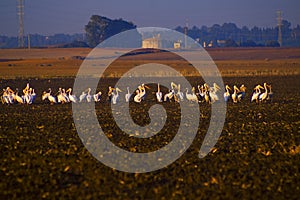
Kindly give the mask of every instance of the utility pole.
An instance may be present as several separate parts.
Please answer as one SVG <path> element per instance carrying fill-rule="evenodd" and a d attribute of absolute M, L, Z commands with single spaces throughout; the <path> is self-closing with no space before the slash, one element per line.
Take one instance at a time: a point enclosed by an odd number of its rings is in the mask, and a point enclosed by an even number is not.
<path fill-rule="evenodd" d="M 282 44 L 282 29 L 281 31 L 282 23 L 282 11 L 277 11 L 278 28 L 278 42 L 281 48 Z"/>
<path fill-rule="evenodd" d="M 28 34 L 28 49 L 31 49 L 30 38 L 30 34 Z"/>
<path fill-rule="evenodd" d="M 18 12 L 17 12 L 19 19 L 19 30 L 18 41 L 18 45 L 20 48 L 24 48 L 24 1 L 22 0 L 18 0 L 17 8 Z"/>
<path fill-rule="evenodd" d="M 186 22 L 184 30 L 184 37 L 185 47 L 187 50 L 187 41 L 188 27 L 188 21 L 186 18 Z"/>

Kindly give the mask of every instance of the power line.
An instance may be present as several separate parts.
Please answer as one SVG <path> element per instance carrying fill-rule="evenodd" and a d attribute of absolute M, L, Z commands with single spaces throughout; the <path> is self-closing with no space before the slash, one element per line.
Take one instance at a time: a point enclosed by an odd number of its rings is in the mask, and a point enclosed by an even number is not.
<path fill-rule="evenodd" d="M 184 40 L 185 48 L 187 48 L 187 42 L 188 28 L 188 19 L 186 19 L 186 21 L 184 29 Z"/>
<path fill-rule="evenodd" d="M 17 8 L 18 12 L 17 12 L 19 19 L 19 29 L 18 42 L 18 46 L 21 48 L 25 47 L 24 46 L 24 1 L 22 0 L 18 0 Z"/>

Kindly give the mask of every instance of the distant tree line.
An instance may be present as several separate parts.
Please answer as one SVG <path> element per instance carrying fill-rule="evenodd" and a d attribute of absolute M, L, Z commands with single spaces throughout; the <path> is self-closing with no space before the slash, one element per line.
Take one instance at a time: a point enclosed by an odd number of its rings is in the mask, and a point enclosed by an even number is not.
<path fill-rule="evenodd" d="M 194 26 L 185 30 L 187 28 L 180 26 L 174 29 L 183 33 L 187 31 L 188 36 L 196 40 L 201 44 L 213 44 L 213 46 L 217 46 L 234 47 L 239 46 L 244 47 L 267 46 L 279 46 L 278 39 L 278 27 L 272 28 L 264 28 L 254 27 L 250 29 L 244 25 L 242 28 L 238 28 L 235 23 L 225 23 L 222 25 L 216 24 L 210 27 L 204 26 L 200 28 Z M 281 28 L 282 36 L 282 46 L 300 46 L 300 27 L 298 24 L 295 28 L 291 28 L 291 23 L 283 19 Z"/>
<path fill-rule="evenodd" d="M 182 33 L 187 32 L 188 36 L 199 42 L 202 46 L 204 44 L 207 46 L 211 45 L 213 47 L 247 47 L 266 46 L 275 47 L 279 46 L 278 39 L 278 27 L 268 28 L 260 28 L 256 26 L 252 28 L 245 27 L 239 28 L 235 23 L 225 23 L 222 25 L 216 24 L 210 27 L 206 26 L 199 28 L 195 26 L 188 28 L 179 26 L 174 29 Z M 108 38 L 123 31 L 134 29 L 137 27 L 132 22 L 128 22 L 122 19 L 109 19 L 109 18 L 97 15 L 92 15 L 87 25 L 85 25 L 85 29 L 86 33 L 69 35 L 70 34 L 57 34 L 50 36 L 46 36 L 35 34 L 30 35 L 30 43 L 31 47 L 47 47 L 52 46 L 68 48 L 69 47 L 94 47 Z M 282 36 L 282 46 L 289 47 L 300 47 L 300 24 L 293 28 L 291 28 L 291 23 L 283 19 L 281 28 Z M 18 38 L 16 37 L 0 36 L 0 48 L 14 48 L 18 47 Z M 119 41 L 115 41 L 119 47 L 121 42 L 124 46 L 128 46 L 126 37 Z M 141 35 L 137 31 L 135 37 L 139 37 L 139 43 L 141 43 Z M 25 37 L 25 47 L 27 47 L 28 41 L 28 37 Z M 133 46 L 140 46 L 140 44 L 133 44 Z"/>
<path fill-rule="evenodd" d="M 84 42 L 85 38 L 84 34 L 71 34 L 73 35 L 65 34 L 57 34 L 49 36 L 46 36 L 38 34 L 32 34 L 29 36 L 30 38 L 30 47 L 34 48 L 35 47 L 47 47 L 51 46 L 62 47 L 65 45 L 68 47 L 80 47 L 80 46 L 84 47 L 88 47 L 88 45 Z M 0 36 L 0 48 L 17 48 L 18 46 L 18 37 L 17 37 Z M 28 37 L 27 35 L 25 38 L 24 36 L 24 44 L 25 48 L 28 47 Z"/>

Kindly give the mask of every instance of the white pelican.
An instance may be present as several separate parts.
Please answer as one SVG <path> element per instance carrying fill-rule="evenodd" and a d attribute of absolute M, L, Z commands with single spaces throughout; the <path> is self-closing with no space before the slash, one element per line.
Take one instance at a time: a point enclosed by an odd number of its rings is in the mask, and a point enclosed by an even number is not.
<path fill-rule="evenodd" d="M 107 99 L 110 103 L 111 102 L 112 94 L 114 90 L 114 88 L 110 86 L 109 85 L 108 92 Z"/>
<path fill-rule="evenodd" d="M 213 91 L 216 92 L 220 90 L 220 87 L 215 83 L 213 83 Z"/>
<path fill-rule="evenodd" d="M 194 102 L 198 102 L 198 99 L 195 93 L 195 87 L 192 87 L 191 93 L 192 94 L 188 93 L 188 88 L 186 88 L 186 96 L 187 100 Z"/>
<path fill-rule="evenodd" d="M 216 95 L 215 91 L 210 91 L 209 93 L 212 103 L 214 103 L 214 102 L 219 100 L 219 98 L 217 94 Z"/>
<path fill-rule="evenodd" d="M 9 95 L 6 90 L 7 89 L 3 89 L 3 95 L 1 97 L 2 103 L 4 104 L 7 103 L 5 104 L 10 104 L 9 97 Z"/>
<path fill-rule="evenodd" d="M 65 98 L 67 102 L 71 102 L 70 101 L 69 97 L 64 88 L 62 90 L 62 94 L 64 98 Z"/>
<path fill-rule="evenodd" d="M 140 103 L 142 99 L 141 98 L 140 91 L 138 88 L 136 91 L 136 95 L 134 97 L 134 102 L 139 103 Z"/>
<path fill-rule="evenodd" d="M 57 94 L 58 92 L 57 99 L 58 103 L 62 103 L 63 104 L 68 102 L 67 99 L 66 99 L 64 94 L 63 93 L 62 87 L 61 89 L 60 87 L 58 91 Z"/>
<path fill-rule="evenodd" d="M 196 94 L 198 98 L 199 102 L 203 102 L 204 100 L 205 95 L 205 91 L 203 85 L 202 86 L 198 85 L 197 87 L 198 89 L 198 93 L 196 93 Z"/>
<path fill-rule="evenodd" d="M 158 89 L 157 87 L 156 97 L 158 102 L 162 102 L 162 92 L 160 90 L 160 86 L 158 82 Z"/>
<path fill-rule="evenodd" d="M 87 94 L 84 90 L 79 97 L 79 102 L 82 102 L 86 100 L 86 98 Z"/>
<path fill-rule="evenodd" d="M 172 90 L 173 94 L 169 94 L 171 93 L 167 94 L 171 97 L 168 97 L 170 101 L 172 97 L 173 98 L 175 98 L 173 99 L 177 102 L 179 102 L 179 99 L 183 101 L 184 96 L 183 95 L 183 94 L 180 90 L 180 84 L 178 84 L 178 85 L 173 82 L 171 82 L 171 89 L 170 93 Z M 176 91 L 177 89 L 177 93 Z"/>
<path fill-rule="evenodd" d="M 75 94 L 72 94 L 72 88 L 69 88 L 66 92 L 70 101 L 74 103 L 77 103 L 78 101 L 78 100 Z"/>
<path fill-rule="evenodd" d="M 30 87 L 28 82 L 26 86 L 23 90 L 24 97 L 29 91 L 29 89 Z"/>
<path fill-rule="evenodd" d="M 30 87 L 29 89 L 25 91 L 26 90 L 23 90 L 24 94 L 23 98 L 24 102 L 26 102 L 28 105 L 30 103 L 30 99 L 31 99 L 30 93 L 32 89 Z"/>
<path fill-rule="evenodd" d="M 50 93 L 45 91 L 44 91 L 42 95 L 42 101 L 46 100 L 46 98 L 47 100 Z"/>
<path fill-rule="evenodd" d="M 27 104 L 32 104 L 34 101 L 36 97 L 36 94 L 33 88 L 29 88 L 29 90 L 27 94 L 24 98 L 25 98 Z"/>
<path fill-rule="evenodd" d="M 216 94 L 218 90 L 219 92 L 220 88 L 216 83 L 214 83 L 212 88 L 210 88 L 210 92 L 209 95 L 210 93 L 211 102 L 214 103 L 214 102 L 219 100 L 219 98 L 217 94 Z"/>
<path fill-rule="evenodd" d="M 139 87 L 140 93 L 139 93 L 141 97 L 142 100 L 145 100 L 146 96 L 146 89 L 150 89 L 147 85 L 143 84 L 140 86 Z"/>
<path fill-rule="evenodd" d="M 204 98 L 207 103 L 211 104 L 212 102 L 210 93 L 210 89 L 208 85 L 206 83 L 203 85 L 205 93 Z"/>
<path fill-rule="evenodd" d="M 129 92 L 129 87 L 127 87 L 127 93 L 125 95 L 125 101 L 128 102 L 129 102 L 131 95 L 130 90 Z"/>
<path fill-rule="evenodd" d="M 164 97 L 164 101 L 166 102 L 167 101 L 171 101 L 171 100 L 174 96 L 175 92 L 174 89 L 169 90 L 169 93 L 165 94 Z"/>
<path fill-rule="evenodd" d="M 265 89 L 264 93 L 261 93 L 258 98 L 260 102 L 265 101 L 267 99 L 268 95 L 267 83 L 264 83 L 264 91 Z"/>
<path fill-rule="evenodd" d="M 3 96 L 2 96 L 4 100 L 5 103 L 9 104 L 13 104 L 14 102 L 14 91 L 9 87 L 5 88 L 7 89 L 3 89 Z"/>
<path fill-rule="evenodd" d="M 24 102 L 23 98 L 18 95 L 18 87 L 16 90 L 16 94 L 14 94 L 14 100 L 20 104 L 24 104 Z"/>
<path fill-rule="evenodd" d="M 99 92 L 93 95 L 94 101 L 96 102 L 100 102 L 102 93 L 100 90 Z"/>
<path fill-rule="evenodd" d="M 209 90 L 205 90 L 205 94 L 204 98 L 207 103 L 211 104 L 212 102 L 211 103 L 211 98 Z"/>
<path fill-rule="evenodd" d="M 91 102 L 93 98 L 91 94 L 90 95 L 91 91 L 91 88 L 88 88 L 87 91 L 86 100 L 87 102 Z"/>
<path fill-rule="evenodd" d="M 246 87 L 244 85 L 244 84 L 240 86 L 239 91 L 237 94 L 238 101 L 240 101 L 245 97 Z"/>
<path fill-rule="evenodd" d="M 233 88 L 234 91 L 232 95 L 231 96 L 234 103 L 237 103 L 238 101 L 238 94 L 239 90 L 237 86 L 235 84 Z"/>
<path fill-rule="evenodd" d="M 25 95 L 22 96 L 24 104 L 26 102 L 28 104 L 32 104 L 34 101 L 36 97 L 36 93 L 35 93 L 33 88 L 31 88 L 29 84 L 28 82 L 26 86 L 23 90 L 23 94 Z"/>
<path fill-rule="evenodd" d="M 181 92 L 180 88 L 180 84 L 178 84 L 177 89 L 177 91 L 176 96 L 178 100 L 179 98 L 181 102 L 182 101 L 184 100 L 184 96 L 183 92 Z"/>
<path fill-rule="evenodd" d="M 229 90 L 231 90 L 231 88 L 227 85 L 225 86 L 226 92 L 224 94 L 224 98 L 225 102 L 229 102 L 227 101 L 229 100 L 231 95 L 230 94 Z"/>
<path fill-rule="evenodd" d="M 118 88 L 115 89 L 115 92 L 112 93 L 112 99 L 111 97 L 112 104 L 116 104 L 118 102 L 119 98 L 119 92 L 123 92 Z"/>
<path fill-rule="evenodd" d="M 271 85 L 267 85 L 269 89 L 267 100 L 273 101 L 272 100 L 273 94 L 272 90 L 272 86 Z"/>
<path fill-rule="evenodd" d="M 44 91 L 42 95 L 42 100 L 44 100 L 48 99 L 51 105 L 58 103 L 57 102 L 55 97 L 51 95 L 51 88 L 49 88 L 49 92 Z"/>
<path fill-rule="evenodd" d="M 257 85 L 254 89 L 254 90 L 253 94 L 251 98 L 251 102 L 256 101 L 257 104 L 259 100 L 259 98 L 258 98 L 261 93 L 261 90 L 259 90 L 264 88 L 260 85 Z"/>

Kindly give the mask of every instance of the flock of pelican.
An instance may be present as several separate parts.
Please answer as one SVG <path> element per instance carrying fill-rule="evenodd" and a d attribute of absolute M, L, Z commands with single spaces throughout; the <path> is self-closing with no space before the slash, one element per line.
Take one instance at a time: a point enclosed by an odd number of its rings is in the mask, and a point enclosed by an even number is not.
<path fill-rule="evenodd" d="M 4 104 L 12 104 L 16 103 L 23 104 L 32 104 L 34 101 L 36 97 L 36 94 L 33 88 L 30 87 L 28 83 L 25 88 L 23 90 L 23 95 L 21 95 L 20 97 L 18 88 L 14 91 L 9 87 L 8 87 L 2 91 L 1 102 Z"/>
<path fill-rule="evenodd" d="M 267 83 L 262 84 L 265 86 L 257 85 L 254 89 L 254 91 L 251 98 L 251 102 L 255 101 L 257 103 L 265 101 L 271 101 L 273 96 L 272 87 L 272 86 L 267 84 Z M 261 91 L 261 89 L 263 90 L 265 91 Z"/>
<path fill-rule="evenodd" d="M 97 93 L 92 95 L 91 92 L 91 88 L 89 88 L 81 93 L 81 94 L 78 99 L 76 96 L 77 95 L 72 94 L 72 88 L 70 88 L 66 90 L 63 88 L 59 88 L 58 92 L 54 95 L 51 94 L 51 88 L 49 88 L 48 91 L 44 91 L 42 95 L 42 99 L 43 101 L 47 100 L 51 103 L 50 104 L 62 103 L 61 104 L 73 102 L 73 103 L 82 102 L 91 102 L 93 101 L 98 102 L 102 99 L 101 98 L 102 93 L 100 92 Z"/>
<path fill-rule="evenodd" d="M 181 86 L 171 81 L 171 89 L 164 94 L 162 93 L 159 82 L 157 85 L 157 90 L 155 95 L 157 102 L 172 102 L 170 101 L 178 102 L 186 100 L 190 102 L 200 103 L 205 102 L 209 104 L 219 101 L 220 88 L 215 82 L 211 87 L 206 83 L 197 86 L 197 89 L 193 86 L 190 92 L 188 88 L 186 88 L 185 93 L 181 91 Z M 88 88 L 81 93 L 78 97 L 74 94 L 72 94 L 72 88 L 65 89 L 60 87 L 54 95 L 50 87 L 48 90 L 42 93 L 42 100 L 50 102 L 50 104 L 61 104 L 73 102 L 73 103 L 90 102 L 100 102 L 103 93 L 100 91 L 94 94 L 91 94 L 91 88 Z M 1 100 L 3 104 L 12 104 L 16 103 L 23 104 L 32 104 L 36 98 L 36 94 L 33 88 L 32 89 L 28 83 L 23 90 L 23 95 L 20 96 L 17 88 L 14 92 L 10 87 L 3 89 Z M 246 93 L 246 88 L 243 84 L 238 88 L 235 84 L 232 89 L 226 84 L 223 97 L 225 102 L 231 101 L 235 103 L 241 102 L 244 98 Z M 272 99 L 273 94 L 271 85 L 264 83 L 263 86 L 259 85 L 255 86 L 251 98 L 251 102 L 255 102 L 258 103 L 270 100 Z M 151 88 L 144 84 L 140 84 L 134 93 L 130 93 L 129 87 L 127 87 L 127 92 L 125 95 L 125 101 L 128 102 L 132 100 L 138 104 L 146 99 L 147 90 Z M 113 104 L 117 104 L 119 102 L 120 98 L 121 89 L 108 86 L 107 100 Z"/>

